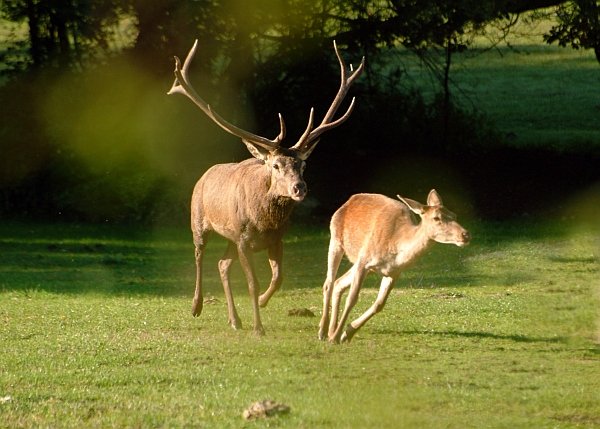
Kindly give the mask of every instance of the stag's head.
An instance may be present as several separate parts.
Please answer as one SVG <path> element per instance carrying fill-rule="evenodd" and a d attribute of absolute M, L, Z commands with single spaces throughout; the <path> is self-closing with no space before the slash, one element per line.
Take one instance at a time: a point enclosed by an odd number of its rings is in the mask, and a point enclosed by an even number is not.
<path fill-rule="evenodd" d="M 435 190 L 431 190 L 428 197 L 426 206 L 416 201 L 397 196 L 400 200 L 408 206 L 411 211 L 420 216 L 421 220 L 421 228 L 424 228 L 429 239 L 439 243 L 454 244 L 460 247 L 466 247 L 471 241 L 471 233 L 457 223 L 455 214 L 444 207 L 441 197 Z"/>
<path fill-rule="evenodd" d="M 322 133 L 338 126 L 348 119 L 354 107 L 354 98 L 345 114 L 335 121 L 333 119 L 349 89 L 362 72 L 364 67 L 364 57 L 359 67 L 355 70 L 350 69 L 350 75 L 334 41 L 334 49 L 340 64 L 341 72 L 341 86 L 335 98 L 320 125 L 313 129 L 314 109 L 311 110 L 307 128 L 296 144 L 289 148 L 282 147 L 281 142 L 285 138 L 286 130 L 283 118 L 279 114 L 280 128 L 280 134 L 273 140 L 245 131 L 226 121 L 215 112 L 196 92 L 191 85 L 188 78 L 188 69 L 197 49 L 197 40 L 182 66 L 179 58 L 175 57 L 176 66 L 175 71 L 176 80 L 168 94 L 180 93 L 188 97 L 215 122 L 228 132 L 241 138 L 253 156 L 259 159 L 263 160 L 271 175 L 271 191 L 280 196 L 288 196 L 297 201 L 303 200 L 307 192 L 307 187 L 303 177 L 306 160 L 316 146 Z"/>

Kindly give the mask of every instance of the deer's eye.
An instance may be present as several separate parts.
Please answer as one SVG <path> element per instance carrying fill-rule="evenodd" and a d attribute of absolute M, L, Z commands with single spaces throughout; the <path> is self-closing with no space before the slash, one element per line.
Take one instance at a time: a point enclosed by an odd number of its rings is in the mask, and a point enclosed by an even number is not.
<path fill-rule="evenodd" d="M 274 163 L 273 165 L 273 169 L 277 171 L 280 169 L 280 165 L 278 163 Z"/>
<path fill-rule="evenodd" d="M 437 216 L 433 218 L 434 221 L 439 222 L 441 221 L 441 218 Z"/>

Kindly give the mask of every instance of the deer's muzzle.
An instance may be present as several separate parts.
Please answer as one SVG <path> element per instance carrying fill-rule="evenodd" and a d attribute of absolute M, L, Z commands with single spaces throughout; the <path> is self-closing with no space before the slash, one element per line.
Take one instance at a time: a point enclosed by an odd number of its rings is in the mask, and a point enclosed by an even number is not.
<path fill-rule="evenodd" d="M 299 182 L 292 186 L 291 192 L 291 196 L 294 200 L 298 201 L 302 201 L 306 195 L 307 193 L 307 187 L 305 182 Z"/>

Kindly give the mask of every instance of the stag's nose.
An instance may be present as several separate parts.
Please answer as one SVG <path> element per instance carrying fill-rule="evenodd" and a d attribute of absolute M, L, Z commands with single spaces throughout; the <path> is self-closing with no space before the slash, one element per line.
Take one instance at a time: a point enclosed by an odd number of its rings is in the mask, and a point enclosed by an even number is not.
<path fill-rule="evenodd" d="M 299 182 L 292 186 L 292 197 L 297 200 L 299 200 L 299 201 L 303 199 L 307 193 L 307 187 L 305 182 Z"/>

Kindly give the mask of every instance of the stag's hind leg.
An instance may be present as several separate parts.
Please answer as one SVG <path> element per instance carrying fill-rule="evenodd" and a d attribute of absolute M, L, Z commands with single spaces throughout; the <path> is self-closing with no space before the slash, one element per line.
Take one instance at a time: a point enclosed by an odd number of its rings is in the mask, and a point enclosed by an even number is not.
<path fill-rule="evenodd" d="M 254 255 L 250 246 L 245 243 L 238 243 L 238 254 L 241 266 L 246 276 L 247 280 L 254 313 L 254 334 L 258 336 L 264 335 L 265 333 L 260 317 L 259 305 L 258 300 L 260 292 L 260 289 L 254 266 Z"/>
<path fill-rule="evenodd" d="M 234 302 L 229 279 L 230 268 L 233 262 L 238 259 L 238 252 L 237 247 L 233 242 L 229 241 L 228 246 L 223 256 L 219 262 L 219 271 L 227 301 L 228 306 L 229 318 L 228 323 L 235 329 L 242 329 L 242 322 L 238 315 Z"/>
<path fill-rule="evenodd" d="M 390 292 L 395 284 L 396 279 L 389 277 L 384 277 L 381 283 L 378 295 L 374 304 L 364 313 L 358 318 L 349 324 L 339 340 L 342 342 L 349 342 L 357 331 L 373 316 L 383 310 Z"/>
<path fill-rule="evenodd" d="M 203 305 L 202 280 L 202 270 L 204 255 L 204 251 L 211 234 L 211 230 L 202 230 L 198 229 L 193 230 L 193 238 L 195 246 L 196 276 L 196 285 L 192 308 L 192 313 L 195 318 L 202 313 Z"/>

